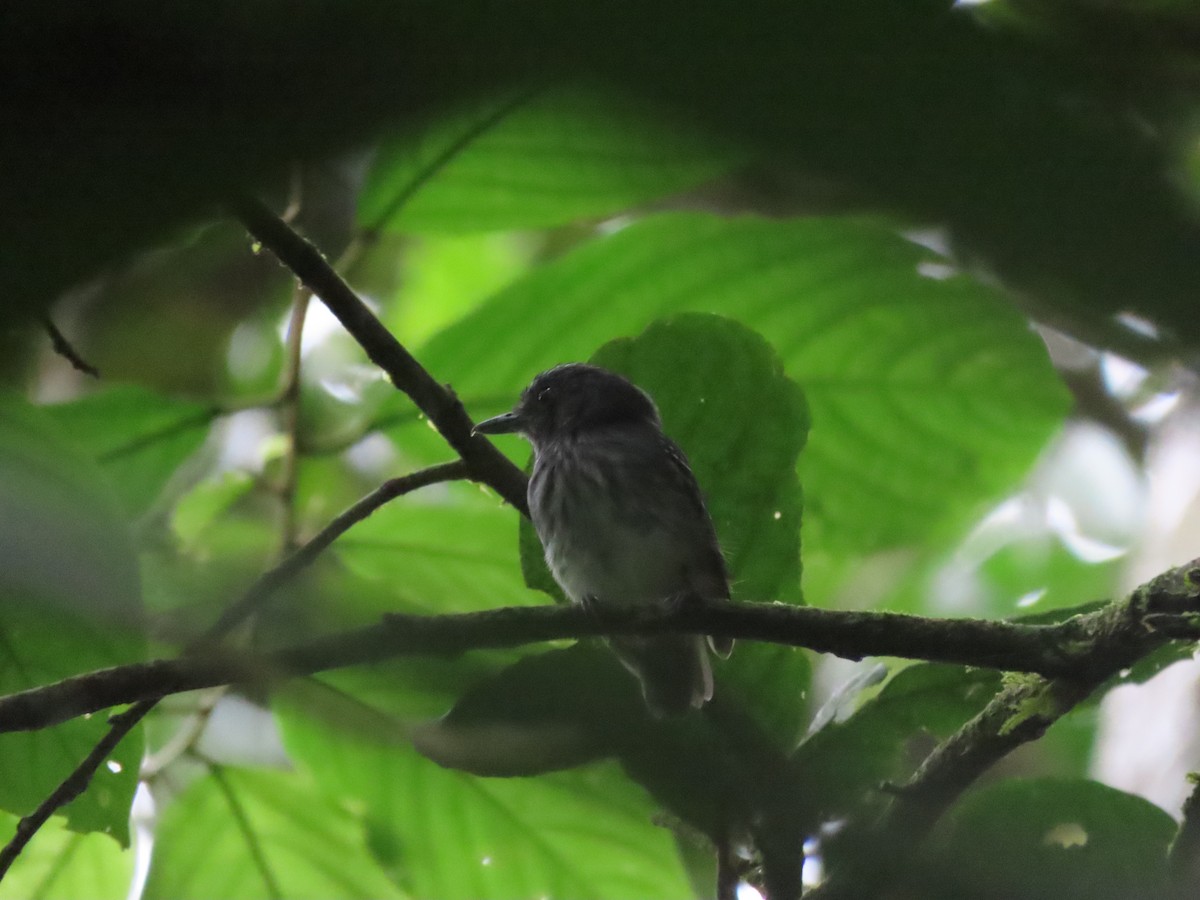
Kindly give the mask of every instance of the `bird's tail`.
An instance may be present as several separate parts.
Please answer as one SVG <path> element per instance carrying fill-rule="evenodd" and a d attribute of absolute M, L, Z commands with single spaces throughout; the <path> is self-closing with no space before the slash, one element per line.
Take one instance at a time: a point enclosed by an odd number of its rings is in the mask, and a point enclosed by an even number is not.
<path fill-rule="evenodd" d="M 682 714 L 690 708 L 699 708 L 713 696 L 713 679 L 705 638 L 691 635 L 672 635 L 652 638 L 622 638 L 611 641 L 612 647 L 624 665 L 639 679 L 647 706 L 654 716 L 661 717 Z"/>

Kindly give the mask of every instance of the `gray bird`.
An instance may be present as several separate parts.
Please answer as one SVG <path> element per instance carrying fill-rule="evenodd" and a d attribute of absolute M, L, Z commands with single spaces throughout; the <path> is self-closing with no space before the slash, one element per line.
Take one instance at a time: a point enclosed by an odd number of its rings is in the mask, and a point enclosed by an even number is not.
<path fill-rule="evenodd" d="M 660 416 L 652 398 L 625 378 L 595 366 L 570 363 L 537 375 L 512 411 L 480 423 L 475 430 L 487 434 L 519 432 L 532 443 L 535 458 L 527 495 L 531 518 L 543 546 L 549 569 L 572 602 L 600 607 L 725 599 L 730 595 L 728 573 L 709 514 L 683 451 L 663 433 Z M 648 638 L 616 637 L 609 643 L 624 665 L 639 679 L 648 708 L 656 716 L 679 714 L 712 698 L 712 674 L 704 639 L 690 634 Z M 717 653 L 728 655 L 732 640 L 709 641 Z"/>

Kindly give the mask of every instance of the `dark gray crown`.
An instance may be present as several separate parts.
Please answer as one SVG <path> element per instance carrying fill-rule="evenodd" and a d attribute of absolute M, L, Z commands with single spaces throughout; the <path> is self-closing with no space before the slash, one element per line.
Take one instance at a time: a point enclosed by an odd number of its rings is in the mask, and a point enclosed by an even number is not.
<path fill-rule="evenodd" d="M 539 374 L 523 392 L 519 409 L 527 433 L 532 437 L 562 436 L 626 424 L 646 423 L 661 426 L 658 411 L 649 395 L 620 375 L 595 366 L 568 362 Z"/>

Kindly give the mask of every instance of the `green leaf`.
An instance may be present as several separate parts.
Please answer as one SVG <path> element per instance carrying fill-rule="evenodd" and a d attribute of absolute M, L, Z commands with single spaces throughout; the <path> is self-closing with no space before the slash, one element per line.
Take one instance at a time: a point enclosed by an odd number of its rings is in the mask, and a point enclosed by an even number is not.
<path fill-rule="evenodd" d="M 1052 897 L 1068 900 L 1112 900 L 1165 895 L 1166 853 L 1177 826 L 1169 814 L 1143 799 L 1091 781 L 1048 779 L 1011 780 L 987 786 L 967 795 L 939 825 L 932 838 L 927 870 L 928 882 L 919 893 L 928 897 Z"/>
<path fill-rule="evenodd" d="M 225 519 L 225 515 L 234 504 L 253 489 L 255 482 L 249 473 L 242 471 L 227 471 L 200 483 L 187 492 L 173 507 L 171 517 L 172 528 L 184 547 L 191 551 L 196 550 L 198 543 L 207 530 L 221 527 Z"/>
<path fill-rule="evenodd" d="M 692 314 L 656 322 L 636 338 L 610 342 L 592 356 L 591 362 L 625 375 L 652 395 L 660 408 L 666 433 L 683 447 L 702 488 L 732 574 L 734 599 L 759 600 L 795 599 L 800 571 L 799 535 L 801 503 L 796 464 L 808 431 L 808 416 L 801 391 L 784 374 L 774 351 L 759 335 L 735 321 L 717 316 Z"/>
<path fill-rule="evenodd" d="M 392 883 L 368 852 L 361 820 L 317 791 L 311 780 L 295 773 L 214 768 L 168 804 L 156 829 L 154 854 L 144 897 L 148 900 L 209 900 L 213 898 L 278 898 L 324 900 L 331 898 L 400 898 L 406 896 Z"/>
<path fill-rule="evenodd" d="M 439 719 L 419 727 L 414 734 L 415 745 L 422 754 L 445 767 L 483 775 L 502 776 L 533 775 L 577 766 L 589 761 L 617 754 L 624 745 L 651 740 L 652 726 L 636 683 L 611 653 L 592 642 L 580 642 L 568 648 L 533 654 L 520 660 L 460 697 L 451 711 Z"/>
<path fill-rule="evenodd" d="M 592 641 L 526 657 L 464 694 L 446 716 L 413 729 L 413 743 L 421 753 L 444 767 L 490 776 L 538 775 L 610 756 L 618 758 L 626 772 L 671 813 L 716 841 L 728 829 L 758 823 L 788 807 L 787 764 L 778 732 L 766 733 L 739 703 L 727 703 L 721 690 L 702 713 L 652 719 L 634 680 L 611 652 Z M 775 659 L 754 652 L 755 648 L 739 648 L 738 653 L 753 661 Z"/>
<path fill-rule="evenodd" d="M 696 186 L 731 168 L 740 155 L 690 124 L 645 101 L 596 89 L 558 88 L 531 96 L 490 98 L 438 121 L 431 129 L 398 139 L 381 149 L 360 196 L 359 222 L 368 229 L 390 228 L 411 231 L 474 232 L 549 226 L 610 215 L 623 209 Z"/>
<path fill-rule="evenodd" d="M 811 714 L 808 698 L 812 679 L 812 668 L 808 655 L 798 648 L 762 643 L 740 642 L 728 659 L 713 659 L 715 682 L 734 693 L 741 704 L 752 713 L 757 724 L 772 737 L 777 748 L 786 752 L 794 748 L 803 735 Z"/>
<path fill-rule="evenodd" d="M 606 339 L 635 334 L 662 315 L 689 309 L 729 315 L 757 331 L 776 349 L 787 374 L 804 388 L 813 424 L 800 468 L 805 495 L 804 551 L 842 558 L 915 543 L 966 520 L 1022 476 L 1063 418 L 1069 401 L 1038 339 L 1021 316 L 996 292 L 967 277 L 928 278 L 923 267 L 945 261 L 876 224 L 843 220 L 771 221 L 678 214 L 649 217 L 538 269 L 432 340 L 421 358 L 467 400 L 478 417 L 507 408 L 534 374 L 556 363 L 588 357 Z"/>
<path fill-rule="evenodd" d="M 45 407 L 47 413 L 77 445 L 99 462 L 116 489 L 130 519 L 143 514 L 160 495 L 168 481 L 181 465 L 204 441 L 214 414 L 211 408 L 197 403 L 170 398 L 136 386 L 118 386 L 100 391 L 71 402 Z"/>
<path fill-rule="evenodd" d="M 494 495 L 470 484 L 428 487 L 419 494 L 397 499 L 355 526 L 330 550 L 338 565 L 316 566 L 312 573 L 318 581 L 307 593 L 321 604 L 316 620 L 324 630 L 377 621 L 380 615 L 396 611 L 430 614 L 488 609 L 496 606 L 539 604 L 546 598 L 526 588 L 512 546 L 515 528 L 512 513 Z M 442 715 L 461 693 L 537 647 L 500 651 L 474 652 L 451 659 L 411 657 L 376 666 L 328 673 L 321 679 L 352 696 L 408 719 Z M 297 614 L 293 603 L 278 631 L 294 627 L 297 617 L 305 630 L 313 629 L 313 618 Z"/>
<path fill-rule="evenodd" d="M 12 396 L 0 396 L 0 562 L 0 692 L 9 693 L 56 681 L 69 675 L 142 658 L 141 613 L 137 565 L 127 529 L 105 477 L 97 465 L 68 446 L 41 411 Z M 104 717 L 80 718 L 39 732 L 0 734 L 0 770 L 21 776 L 0 778 L 0 807 L 20 816 L 31 812 L 74 768 L 108 730 Z M 125 740 L 99 770 L 88 791 L 64 808 L 70 828 L 80 831 L 104 830 L 124 845 L 128 843 L 128 818 L 141 756 L 140 730 Z"/>
<path fill-rule="evenodd" d="M 374 855 L 412 896 L 439 900 L 525 898 L 691 897 L 670 833 L 652 824 L 653 808 L 639 790 L 612 767 L 594 767 L 531 779 L 484 779 L 441 768 L 396 741 L 384 739 L 397 726 L 381 716 L 375 734 L 331 729 L 289 705 L 279 716 L 288 752 L 333 795 L 350 798 L 364 811 Z"/>
<path fill-rule="evenodd" d="M 460 611 L 542 602 L 542 598 L 525 587 L 513 548 L 513 514 L 494 497 L 474 487 L 452 486 L 440 490 L 429 487 L 423 495 L 403 498 L 387 505 L 353 528 L 335 545 L 335 552 L 356 576 L 380 584 L 389 609 L 433 613 Z"/>
<path fill-rule="evenodd" d="M 539 652 L 540 645 L 498 650 L 478 650 L 449 657 L 410 655 L 370 665 L 356 666 L 320 674 L 319 681 L 336 689 L 348 703 L 361 703 L 405 722 L 423 721 L 441 716 L 466 692 L 526 654 Z M 359 574 L 331 555 L 319 562 L 260 616 L 271 642 L 281 646 L 310 640 L 314 633 L 331 633 L 357 625 L 378 623 L 380 617 L 405 607 L 404 591 L 396 586 L 404 581 L 404 569 L 386 570 L 386 553 L 380 553 L 380 573 Z M 515 590 L 527 593 L 514 572 Z M 511 522 L 504 535 L 505 543 L 511 541 Z M 511 555 L 506 564 L 516 570 Z M 529 594 L 534 603 L 542 598 Z"/>
<path fill-rule="evenodd" d="M 921 755 L 920 746 L 949 735 L 989 702 L 999 685 L 999 673 L 930 663 L 904 667 L 891 678 L 879 692 L 842 720 L 829 722 L 803 742 L 793 756 L 793 769 L 804 810 L 796 812 L 810 834 L 823 822 L 852 814 L 863 804 L 879 804 L 883 799 L 877 788 L 883 782 L 900 780 L 909 774 Z"/>
<path fill-rule="evenodd" d="M 731 573 L 734 600 L 799 600 L 801 494 L 795 467 L 808 432 L 808 414 L 801 391 L 783 372 L 776 354 L 761 337 L 736 321 L 712 315 L 686 314 L 654 323 L 636 338 L 613 341 L 594 353 L 591 362 L 625 375 L 650 393 L 659 406 L 666 431 L 686 452 L 712 515 Z M 762 713 L 783 746 L 791 747 L 802 732 L 808 711 L 803 699 L 810 675 L 806 658 L 796 650 L 748 644 L 719 666 L 719 676 L 751 710 Z"/>
<path fill-rule="evenodd" d="M 134 853 L 130 850 L 123 850 L 112 841 L 99 834 L 80 834 L 69 831 L 58 818 L 52 818 L 25 848 L 16 862 L 3 879 L 3 896 L 33 900 L 122 900 L 129 896 L 134 873 Z M 3 816 L 3 825 L 6 834 L 16 829 L 16 817 Z"/>
<path fill-rule="evenodd" d="M 505 232 L 461 235 L 422 235 L 406 242 L 399 284 L 382 317 L 385 325 L 406 345 L 417 346 L 507 285 L 528 269 L 539 242 L 529 236 Z M 395 248 L 388 248 L 394 261 L 396 254 Z"/>

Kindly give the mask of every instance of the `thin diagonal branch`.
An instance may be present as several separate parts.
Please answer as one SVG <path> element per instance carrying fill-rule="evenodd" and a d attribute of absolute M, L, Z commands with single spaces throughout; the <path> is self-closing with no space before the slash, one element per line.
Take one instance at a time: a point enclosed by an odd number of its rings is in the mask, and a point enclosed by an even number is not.
<path fill-rule="evenodd" d="M 241 199 L 230 204 L 249 232 L 291 269 L 307 290 L 320 298 L 367 353 L 414 402 L 462 459 L 445 465 L 439 476 L 422 482 L 416 472 L 410 486 L 392 482 L 338 518 L 318 536 L 259 579 L 202 637 L 200 645 L 216 642 L 268 598 L 282 583 L 306 566 L 345 529 L 394 496 L 432 481 L 466 477 L 488 485 L 526 516 L 526 476 L 485 438 L 473 433 L 473 423 L 452 390 L 438 383 L 377 319 L 316 248 L 255 199 Z M 33 835 L 58 808 L 83 791 L 104 759 L 169 690 L 145 694 L 146 699 L 127 710 L 91 753 L 37 809 L 19 823 L 16 834 L 0 852 L 0 881 Z"/>
<path fill-rule="evenodd" d="M 389 501 L 419 488 L 442 482 L 465 479 L 468 475 L 467 466 L 460 459 L 431 467 L 387 481 L 337 516 L 317 534 L 276 566 L 259 577 L 236 602 L 228 607 L 200 641 L 204 644 L 211 644 L 226 636 L 234 627 L 259 608 L 284 584 L 309 565 L 339 537 L 357 523 L 363 520 Z"/>
<path fill-rule="evenodd" d="M 52 320 L 48 316 L 43 319 L 43 326 L 51 339 L 53 351 L 61 356 L 75 369 L 95 379 L 99 379 L 101 375 L 99 369 L 85 360 Z"/>
<path fill-rule="evenodd" d="M 138 703 L 111 719 L 109 730 L 84 759 L 34 811 L 24 817 L 18 822 L 14 836 L 0 851 L 0 880 L 4 876 L 31 839 L 56 811 L 72 801 L 86 790 L 95 772 L 120 743 L 158 702 L 156 698 Z"/>
<path fill-rule="evenodd" d="M 372 361 L 387 373 L 396 387 L 408 395 L 468 466 L 472 479 L 488 485 L 513 506 L 527 515 L 526 476 L 484 437 L 473 433 L 473 423 L 461 403 L 450 388 L 439 383 L 394 337 L 325 259 L 318 249 L 257 200 L 244 198 L 230 202 L 231 209 L 251 235 L 272 252 L 323 302 L 364 350 Z"/>
<path fill-rule="evenodd" d="M 263 574 L 218 620 L 192 648 L 194 650 L 219 640 L 247 616 L 258 609 L 287 581 L 309 565 L 343 533 L 390 500 L 422 487 L 441 482 L 466 478 L 466 466 L 460 461 L 453 461 L 389 480 L 338 516 L 321 531 L 274 568 Z M 4 877 L 23 849 L 51 815 L 85 791 L 95 772 L 113 750 L 154 707 L 161 698 L 175 691 L 162 689 L 167 685 L 150 679 L 138 697 L 104 704 L 100 709 L 130 702 L 134 704 L 110 720 L 110 729 L 85 758 L 35 810 L 21 819 L 12 838 L 0 851 L 0 881 Z M 56 718 L 57 723 L 72 718 L 72 714 Z M 210 687 L 229 682 L 219 678 Z M 0 724 L 6 721 L 4 713 L 0 711 Z"/>

